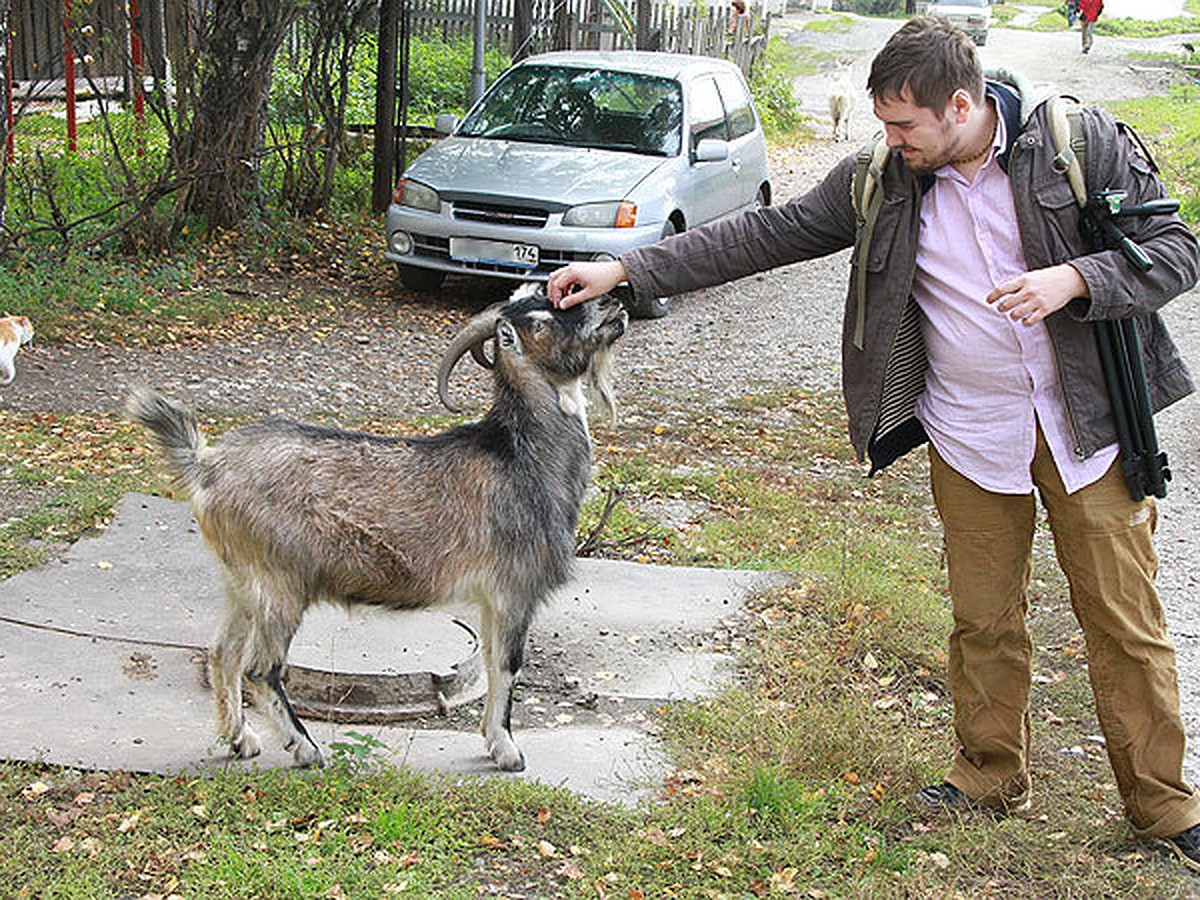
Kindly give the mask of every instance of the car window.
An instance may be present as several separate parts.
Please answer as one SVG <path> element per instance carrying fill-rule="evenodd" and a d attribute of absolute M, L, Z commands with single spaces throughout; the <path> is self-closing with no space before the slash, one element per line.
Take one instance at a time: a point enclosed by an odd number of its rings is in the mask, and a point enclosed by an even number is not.
<path fill-rule="evenodd" d="M 679 84 L 673 79 L 600 69 L 547 66 L 521 66 L 512 70 L 499 80 L 461 124 L 458 135 L 614 149 L 659 155 L 678 155 L 682 138 L 682 101 Z"/>
<path fill-rule="evenodd" d="M 694 147 L 701 140 L 708 138 L 728 140 L 728 133 L 725 120 L 725 111 L 715 83 L 710 77 L 698 79 L 691 84 L 691 99 L 690 126 Z"/>
<path fill-rule="evenodd" d="M 750 96 L 743 82 L 731 72 L 723 72 L 716 75 L 717 84 L 727 117 L 731 141 L 750 133 L 755 129 L 756 121 Z"/>

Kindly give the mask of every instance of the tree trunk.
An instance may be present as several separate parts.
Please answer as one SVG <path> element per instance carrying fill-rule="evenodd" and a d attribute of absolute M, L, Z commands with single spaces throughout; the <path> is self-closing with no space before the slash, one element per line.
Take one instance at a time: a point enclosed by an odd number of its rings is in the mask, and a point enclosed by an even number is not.
<path fill-rule="evenodd" d="M 298 11 L 296 0 L 214 0 L 208 39 L 201 55 L 201 79 L 196 111 L 190 132 L 183 142 L 181 169 L 194 179 L 184 207 L 188 212 L 205 217 L 209 228 L 236 227 L 259 200 L 259 174 L 266 130 L 267 103 L 274 57 Z"/>

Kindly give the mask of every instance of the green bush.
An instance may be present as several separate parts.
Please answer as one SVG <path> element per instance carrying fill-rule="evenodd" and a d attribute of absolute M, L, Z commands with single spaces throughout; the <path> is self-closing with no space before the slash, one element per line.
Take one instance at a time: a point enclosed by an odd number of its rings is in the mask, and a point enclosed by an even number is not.
<path fill-rule="evenodd" d="M 752 94 L 766 133 L 770 137 L 777 137 L 797 131 L 804 122 L 804 117 L 799 108 L 793 89 L 793 81 L 796 74 L 794 54 L 788 52 L 787 44 L 777 37 L 770 40 L 762 61 L 755 71 L 750 84 Z"/>
<path fill-rule="evenodd" d="M 409 123 L 430 124 L 439 113 L 463 114 L 467 108 L 473 52 L 471 39 L 463 37 L 449 42 L 438 37 L 429 38 L 413 37 L 410 46 L 409 84 Z M 345 122 L 352 124 L 369 124 L 374 122 L 378 46 L 377 35 L 365 35 L 355 50 Z M 304 122 L 300 88 L 306 71 L 292 56 L 280 54 L 273 75 L 271 102 L 272 115 L 279 121 L 294 125 Z M 510 56 L 492 47 L 484 53 L 485 77 L 489 85 L 510 63 Z"/>

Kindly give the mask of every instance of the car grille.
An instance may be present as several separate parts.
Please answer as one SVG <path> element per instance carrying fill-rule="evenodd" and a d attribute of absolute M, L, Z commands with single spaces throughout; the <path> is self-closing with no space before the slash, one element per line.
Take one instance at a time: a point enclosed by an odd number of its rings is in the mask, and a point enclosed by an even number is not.
<path fill-rule="evenodd" d="M 457 200 L 453 204 L 453 215 L 455 219 L 499 225 L 506 225 L 530 228 L 541 228 L 545 226 L 549 215 L 547 210 L 524 206 L 485 203 L 474 201 Z"/>
<path fill-rule="evenodd" d="M 513 275 L 528 275 L 532 274 L 545 275 L 573 261 L 591 259 L 591 254 L 565 250 L 544 249 L 540 250 L 540 265 L 532 270 L 519 266 L 488 262 L 453 261 L 455 268 L 480 272 Z M 410 233 L 414 243 L 413 255 L 452 263 L 449 253 L 449 239 L 416 233 Z"/>

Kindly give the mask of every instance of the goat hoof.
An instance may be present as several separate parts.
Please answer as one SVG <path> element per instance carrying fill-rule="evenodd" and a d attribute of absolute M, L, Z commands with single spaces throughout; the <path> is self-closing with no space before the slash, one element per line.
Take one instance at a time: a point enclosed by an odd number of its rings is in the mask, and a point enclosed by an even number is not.
<path fill-rule="evenodd" d="M 292 752 L 295 765 L 302 768 L 322 768 L 326 764 L 321 751 L 313 744 L 306 741 L 300 741 Z"/>
<path fill-rule="evenodd" d="M 262 742 L 256 733 L 248 727 L 244 727 L 240 737 L 231 741 L 231 747 L 235 755 L 242 759 L 248 759 L 258 756 L 262 750 Z"/>
<path fill-rule="evenodd" d="M 510 740 L 498 741 L 490 747 L 490 754 L 500 771 L 517 772 L 525 770 L 525 761 L 523 755 L 513 742 Z"/>

